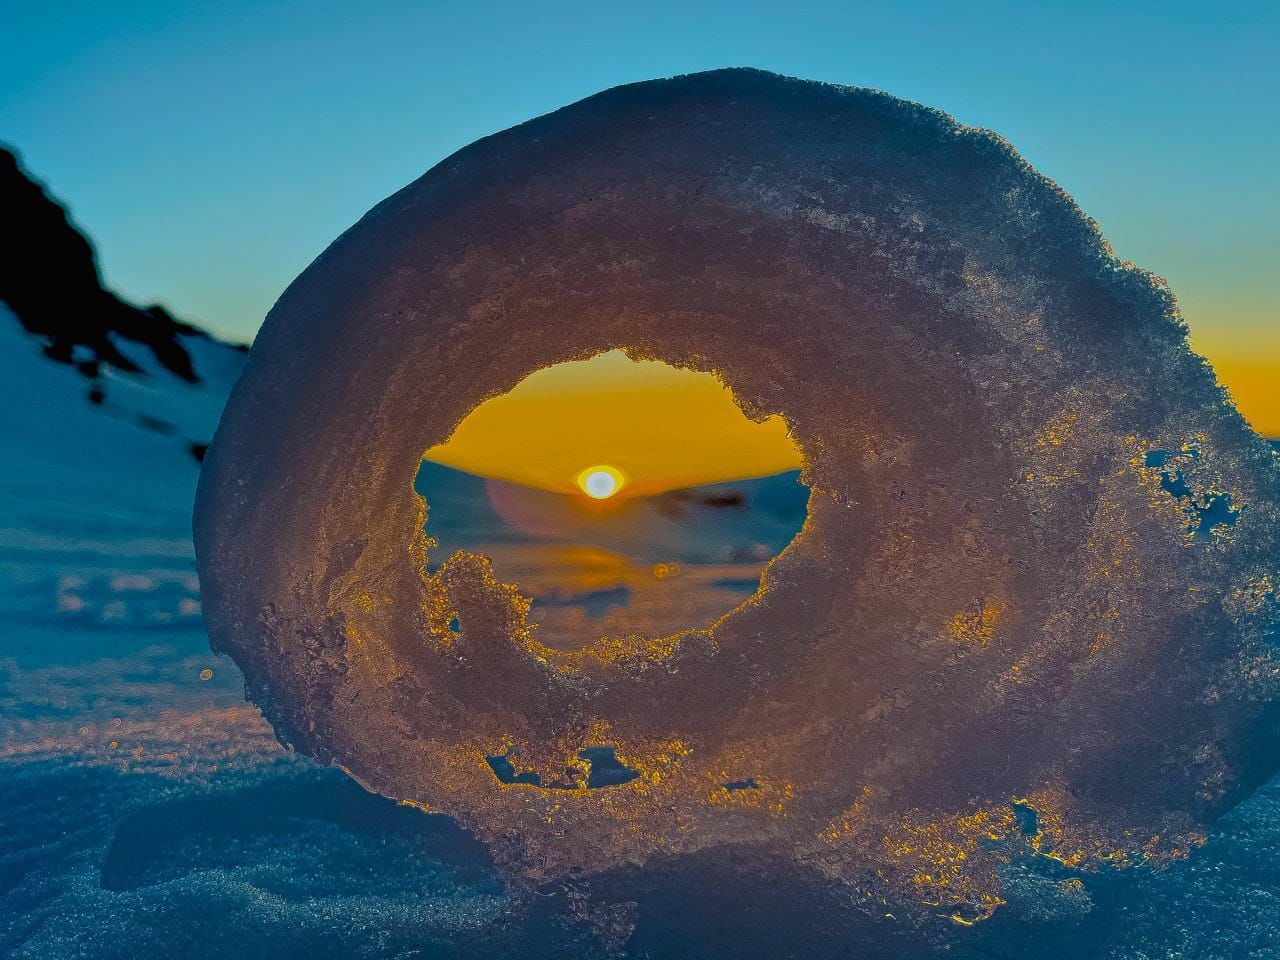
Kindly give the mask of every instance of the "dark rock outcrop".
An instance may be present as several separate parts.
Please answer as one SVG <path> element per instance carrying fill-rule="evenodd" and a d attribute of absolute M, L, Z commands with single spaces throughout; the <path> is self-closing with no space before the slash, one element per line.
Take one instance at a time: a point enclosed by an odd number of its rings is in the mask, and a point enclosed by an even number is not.
<path fill-rule="evenodd" d="M 14 153 L 0 146 L 0 207 L 6 214 L 0 225 L 0 297 L 14 312 L 26 330 L 45 341 L 45 353 L 53 360 L 74 365 L 89 379 L 96 379 L 102 363 L 133 373 L 146 372 L 120 350 L 114 339 L 123 339 L 145 345 L 163 367 L 190 383 L 200 382 L 198 374 L 180 336 L 208 336 L 198 328 L 178 320 L 160 305 L 140 307 L 127 303 L 103 286 L 93 247 L 68 218 L 67 211 L 24 171 Z M 76 353 L 77 346 L 91 353 L 92 360 Z"/>

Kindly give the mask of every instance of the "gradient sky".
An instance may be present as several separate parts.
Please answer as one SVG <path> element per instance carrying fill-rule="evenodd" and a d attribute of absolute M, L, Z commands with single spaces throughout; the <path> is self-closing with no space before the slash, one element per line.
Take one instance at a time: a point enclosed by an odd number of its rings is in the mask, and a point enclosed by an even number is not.
<path fill-rule="evenodd" d="M 694 485 L 772 474 L 801 467 L 800 449 L 788 438 L 785 420 L 776 416 L 759 423 L 748 420 L 735 404 L 731 391 L 710 374 L 678 369 L 656 361 L 633 361 L 618 349 L 581 361 L 558 364 L 531 374 L 507 393 L 487 401 L 468 414 L 447 442 L 425 452 L 427 459 L 473 473 L 563 493 L 578 494 L 578 476 L 592 467 L 607 466 L 619 472 L 623 481 L 619 496 L 646 495 Z"/>
<path fill-rule="evenodd" d="M 460 147 L 480 137 L 618 83 L 720 66 L 752 65 L 810 78 L 875 87 L 944 109 L 969 124 L 994 128 L 1097 218 L 1119 254 L 1168 278 L 1192 326 L 1194 345 L 1210 356 L 1257 428 L 1280 436 L 1280 268 L 1280 70 L 1280 4 L 1248 3 L 857 3 L 575 3 L 248 3 L 62 2 L 30 5 L 0 0 L 0 139 L 14 145 L 96 241 L 107 281 L 134 301 L 159 301 L 226 336 L 248 340 L 285 284 L 369 207 Z"/>

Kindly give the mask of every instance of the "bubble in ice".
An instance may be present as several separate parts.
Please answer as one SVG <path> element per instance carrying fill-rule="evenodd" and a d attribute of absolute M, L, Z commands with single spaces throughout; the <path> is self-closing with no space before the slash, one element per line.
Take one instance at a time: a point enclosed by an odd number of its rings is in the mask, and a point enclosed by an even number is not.
<path fill-rule="evenodd" d="M 1280 470 L 1188 344 L 1176 303 L 1160 279 L 1115 257 L 1091 220 L 997 136 L 885 94 L 734 69 L 619 87 L 469 146 L 373 209 L 293 282 L 266 320 L 204 464 L 195 522 L 204 607 L 214 645 L 244 668 L 248 692 L 285 742 L 387 796 L 452 815 L 489 845 L 499 866 L 516 885 L 729 857 L 769 876 L 841 890 L 849 905 L 890 903 L 898 913 L 972 924 L 1001 906 L 1005 864 L 1046 857 L 1077 873 L 1192 856 L 1207 827 L 1278 768 Z M 721 376 L 750 417 L 783 414 L 804 454 L 810 501 L 807 526 L 765 572 L 763 592 L 707 628 L 554 651 L 536 641 L 519 587 L 497 580 L 484 556 L 462 553 L 428 574 L 430 505 L 413 491 L 420 458 L 477 406 L 540 368 L 614 349 Z"/>

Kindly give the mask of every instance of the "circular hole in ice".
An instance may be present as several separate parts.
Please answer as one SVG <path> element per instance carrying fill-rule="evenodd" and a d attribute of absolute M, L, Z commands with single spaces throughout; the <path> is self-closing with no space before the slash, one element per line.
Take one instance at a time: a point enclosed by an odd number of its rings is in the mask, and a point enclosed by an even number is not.
<path fill-rule="evenodd" d="M 557 649 L 577 649 L 602 637 L 663 636 L 708 626 L 758 593 L 764 568 L 794 539 L 807 518 L 809 491 L 799 478 L 804 459 L 780 415 L 757 422 L 744 415 L 729 390 L 713 375 L 610 351 L 587 360 L 562 363 L 535 372 L 509 391 L 478 406 L 459 423 L 448 441 L 426 451 L 415 485 L 427 503 L 428 569 L 433 573 L 460 551 L 487 556 L 498 580 L 515 584 L 532 602 L 529 618 L 538 641 Z"/>

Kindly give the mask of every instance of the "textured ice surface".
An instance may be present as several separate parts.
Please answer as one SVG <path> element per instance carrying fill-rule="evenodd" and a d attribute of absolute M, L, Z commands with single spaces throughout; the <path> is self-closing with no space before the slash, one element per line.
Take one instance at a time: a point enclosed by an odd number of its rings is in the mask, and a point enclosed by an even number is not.
<path fill-rule="evenodd" d="M 968 924 L 1022 898 L 1034 913 L 1081 911 L 1114 866 L 1161 866 L 1189 855 L 1209 826 L 1277 768 L 1280 478 L 1272 451 L 1248 429 L 1187 343 L 1174 300 L 1158 279 L 1114 257 L 1091 220 L 998 137 L 886 95 L 739 70 L 621 87 L 472 145 L 374 209 L 295 281 L 272 312 L 227 408 L 200 481 L 195 526 L 204 607 L 215 646 L 232 654 L 280 738 L 387 796 L 454 816 L 488 845 L 501 872 L 519 884 L 574 878 L 592 891 L 581 909 L 608 945 L 629 935 L 645 890 L 717 889 L 743 904 L 763 888 L 819 910 L 832 938 L 848 916 Z M 766 592 L 708 630 L 555 652 L 529 637 L 524 600 L 474 555 L 427 575 L 424 505 L 412 488 L 420 457 L 477 405 L 541 367 L 611 349 L 721 374 L 751 415 L 784 414 L 807 457 L 810 524 L 766 572 Z M 635 779 L 589 790 L 591 747 L 610 747 Z M 492 757 L 506 758 L 515 776 L 499 778 Z"/>

